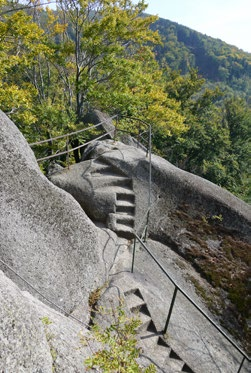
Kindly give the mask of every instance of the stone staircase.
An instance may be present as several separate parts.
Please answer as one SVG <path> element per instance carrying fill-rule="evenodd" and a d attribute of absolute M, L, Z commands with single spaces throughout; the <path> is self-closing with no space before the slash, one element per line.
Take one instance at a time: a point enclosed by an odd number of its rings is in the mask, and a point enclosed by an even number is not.
<path fill-rule="evenodd" d="M 168 373 L 184 372 L 195 373 L 167 343 L 164 338 L 162 332 L 158 332 L 142 294 L 138 288 L 134 288 L 124 292 L 125 300 L 126 304 L 130 311 L 139 317 L 142 323 L 138 329 L 138 333 L 141 341 L 141 347 L 143 350 L 142 356 L 146 363 L 153 363 L 157 368 L 157 372 Z"/>
<path fill-rule="evenodd" d="M 92 178 L 99 178 L 99 188 L 106 190 L 111 194 L 115 195 L 114 201 L 113 212 L 108 214 L 107 219 L 107 227 L 117 233 L 118 236 L 129 239 L 133 237 L 135 217 L 135 195 L 133 189 L 133 183 L 132 179 L 126 176 L 122 171 L 110 164 L 101 156 L 92 162 L 92 170 L 91 172 Z"/>

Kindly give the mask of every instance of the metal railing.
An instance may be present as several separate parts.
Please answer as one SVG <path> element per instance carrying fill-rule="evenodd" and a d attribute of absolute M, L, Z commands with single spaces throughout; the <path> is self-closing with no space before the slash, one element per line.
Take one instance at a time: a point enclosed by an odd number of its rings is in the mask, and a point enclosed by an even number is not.
<path fill-rule="evenodd" d="M 86 146 L 109 135 L 114 134 L 114 140 L 116 140 L 116 137 L 119 132 L 124 133 L 130 134 L 131 136 L 135 136 L 135 133 L 119 128 L 118 123 L 119 118 L 126 118 L 143 124 L 149 128 L 149 124 L 146 122 L 138 118 L 122 116 L 120 115 L 115 115 L 111 117 L 110 116 L 109 120 L 116 120 L 116 124 L 112 130 L 108 132 L 106 132 L 95 138 L 82 144 L 72 148 L 69 147 L 69 140 L 71 136 L 78 135 L 84 132 L 99 128 L 103 124 L 107 122 L 107 120 L 102 121 L 94 125 L 75 131 L 62 135 L 57 136 L 52 138 L 48 138 L 37 142 L 29 143 L 30 147 L 42 145 L 48 143 L 52 143 L 58 140 L 62 139 L 66 139 L 66 149 L 62 151 L 57 152 L 53 154 L 39 158 L 37 158 L 37 162 L 40 162 L 56 158 L 60 156 L 65 155 L 69 156 L 69 153 L 73 152 Z M 149 129 L 140 132 L 140 125 L 137 129 L 139 133 L 136 135 L 136 139 L 138 146 L 142 141 L 146 141 L 143 137 L 144 133 L 149 135 Z M 150 158 L 151 154 L 151 143 L 147 138 L 147 147 L 145 148 L 147 155 L 148 153 Z"/>
<path fill-rule="evenodd" d="M 69 155 L 69 153 L 79 149 L 86 146 L 95 141 L 101 139 L 106 136 L 113 133 L 114 129 L 101 135 L 92 140 L 73 148 L 69 148 L 69 140 L 70 136 L 71 136 L 95 129 L 107 121 L 105 120 L 103 121 L 102 121 L 97 124 L 90 127 L 86 127 L 77 131 L 58 136 L 29 144 L 30 146 L 31 147 L 44 144 L 50 142 L 51 143 L 54 141 L 61 139 L 66 138 L 66 145 L 67 149 L 63 151 L 47 156 L 40 158 L 37 159 L 37 162 L 39 162 L 55 158 L 65 154 Z M 109 118 L 110 120 L 115 119 L 119 116 L 115 115 Z"/>
<path fill-rule="evenodd" d="M 169 324 L 175 303 L 176 297 L 179 291 L 205 318 L 220 332 L 220 334 L 241 354 L 242 358 L 237 373 L 240 373 L 246 359 L 250 363 L 251 359 L 220 327 L 201 309 L 183 289 L 175 282 L 162 265 L 154 255 L 149 249 L 140 237 L 136 233 L 135 236 L 133 249 L 132 260 L 131 272 L 134 273 L 134 266 L 136 251 L 136 241 L 138 241 L 141 247 L 143 247 L 150 256 L 165 275 L 171 282 L 174 286 L 174 290 L 167 317 L 163 331 L 162 330 L 163 334 L 166 334 Z"/>

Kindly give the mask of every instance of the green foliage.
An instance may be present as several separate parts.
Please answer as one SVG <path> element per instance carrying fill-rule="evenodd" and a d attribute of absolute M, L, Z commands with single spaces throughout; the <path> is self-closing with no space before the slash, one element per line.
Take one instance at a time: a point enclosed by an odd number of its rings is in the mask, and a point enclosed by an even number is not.
<path fill-rule="evenodd" d="M 221 82 L 221 87 L 230 90 L 234 94 L 242 95 L 250 104 L 251 90 L 251 54 L 245 52 L 218 39 L 212 38 L 174 22 L 160 18 L 152 26 L 153 30 L 158 30 L 162 38 L 163 44 L 156 47 L 156 52 L 159 63 L 167 64 L 172 70 L 180 70 L 183 74 L 187 74 L 191 68 L 198 68 L 199 73 L 206 79 L 212 82 Z"/>
<path fill-rule="evenodd" d="M 41 318 L 40 319 L 43 325 L 44 326 L 46 339 L 50 348 L 50 352 L 52 359 L 52 372 L 54 372 L 56 368 L 55 366 L 55 362 L 57 358 L 57 354 L 58 356 L 56 349 L 54 348 L 52 343 L 54 336 L 50 331 L 49 333 L 49 325 L 53 323 L 52 322 L 49 318 L 48 316 L 45 316 Z"/>
<path fill-rule="evenodd" d="M 179 167 L 203 177 L 221 186 L 226 188 L 241 197 L 245 199 L 250 193 L 247 183 L 249 173 L 248 172 L 250 161 L 250 142 L 251 112 L 247 105 L 243 99 L 235 98 L 227 99 L 222 103 L 222 97 L 223 93 L 217 88 L 212 90 L 204 87 L 204 81 L 195 70 L 191 70 L 189 74 L 182 76 L 177 72 L 167 70 L 166 75 L 166 89 L 170 96 L 180 104 L 180 112 L 185 118 L 185 124 L 187 127 L 187 131 L 180 135 L 173 135 L 169 137 L 157 134 L 154 138 L 154 144 L 159 151 L 161 155 Z"/>
<path fill-rule="evenodd" d="M 152 16 L 141 16 L 146 7 L 143 0 L 136 3 L 129 0 L 113 1 L 95 0 L 71 2 L 67 0 L 57 1 L 57 11 L 28 3 L 22 3 L 23 11 L 15 10 L 19 3 L 6 3 L 11 10 L 4 15 L 0 22 L 0 108 L 12 118 L 30 142 L 51 138 L 76 129 L 83 124 L 83 117 L 91 108 L 97 108 L 111 114 L 120 113 L 153 121 L 158 131 L 168 135 L 184 131 L 184 119 L 178 111 L 179 104 L 168 97 L 165 91 L 161 73 L 152 50 L 154 45 L 160 42 L 158 33 L 150 30 L 149 26 L 157 19 Z M 49 155 L 66 147 L 65 141 L 61 141 L 60 149 L 56 149 L 52 143 L 49 141 L 35 150 L 39 158 Z"/>
<path fill-rule="evenodd" d="M 250 134 L 251 113 L 244 100 L 233 98 L 233 91 L 248 97 L 251 66 L 249 55 L 225 44 L 168 21 L 162 20 L 156 21 L 156 17 L 143 15 L 147 7 L 143 0 L 136 3 L 129 0 L 111 1 L 100 0 L 76 1 L 61 0 L 57 2 L 57 9 L 53 10 L 28 2 L 12 2 L 7 0 L 0 3 L 0 108 L 14 120 L 30 143 L 45 139 L 49 141 L 33 148 L 37 157 L 41 158 L 65 151 L 68 146 L 66 138 L 53 143 L 50 138 L 82 128 L 85 113 L 94 108 L 112 114 L 123 114 L 118 126 L 135 134 L 139 129 L 124 117 L 136 117 L 152 125 L 154 146 L 156 151 L 177 166 L 204 177 L 249 201 L 251 193 L 249 180 Z M 98 132 L 81 134 L 70 140 L 73 147 L 97 136 Z M 63 155 L 59 160 L 63 165 L 71 163 L 74 159 L 72 154 L 69 160 Z M 214 82 L 209 84 L 192 67 L 197 65 L 200 73 Z M 214 85 L 220 79 L 223 93 Z M 80 159 L 77 150 L 74 154 L 76 162 Z M 46 171 L 49 162 L 45 162 L 41 167 Z M 156 30 L 160 30 L 163 39 L 162 43 Z M 186 74 L 181 76 L 177 69 Z"/>
<path fill-rule="evenodd" d="M 124 373 L 152 373 L 156 372 L 156 368 L 152 364 L 146 368 L 141 368 L 136 360 L 139 356 L 141 350 L 137 347 L 136 330 L 142 322 L 138 319 L 127 317 L 125 312 L 121 305 L 114 310 L 110 310 L 110 315 L 113 319 L 113 322 L 103 330 L 99 325 L 95 324 L 92 328 L 92 332 L 96 340 L 101 343 L 101 348 L 85 361 L 85 365 L 90 369 L 100 368 L 105 373 L 115 373 L 119 372 Z M 101 315 L 105 310 L 100 309 Z"/>
<path fill-rule="evenodd" d="M 41 320 L 44 326 L 45 325 L 46 326 L 51 324 L 52 322 L 49 318 L 48 316 L 45 316 L 41 318 Z"/>
<path fill-rule="evenodd" d="M 46 44 L 45 40 L 44 31 L 33 21 L 31 16 L 27 15 L 22 9 L 14 12 L 15 4 L 5 1 L 0 10 L 8 9 L 13 11 L 3 12 L 0 18 L 0 109 L 4 111 L 14 119 L 18 124 L 22 123 L 24 127 L 36 122 L 37 117 L 32 111 L 33 103 L 33 99 L 37 94 L 37 89 L 27 79 L 24 73 L 25 69 L 32 69 L 38 56 L 46 55 L 50 55 L 51 51 Z M 14 8 L 11 8 L 13 4 Z"/>

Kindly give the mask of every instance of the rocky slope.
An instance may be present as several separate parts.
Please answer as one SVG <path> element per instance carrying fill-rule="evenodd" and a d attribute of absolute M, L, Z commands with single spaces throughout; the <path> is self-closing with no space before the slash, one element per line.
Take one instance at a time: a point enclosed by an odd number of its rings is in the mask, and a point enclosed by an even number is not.
<path fill-rule="evenodd" d="M 221 315 L 222 322 L 235 334 L 248 343 L 250 332 L 248 324 L 250 316 L 250 270 L 251 228 L 251 211 L 250 206 L 223 189 L 208 181 L 179 169 L 161 158 L 156 156 L 152 156 L 151 172 L 151 191 L 149 196 L 149 159 L 142 150 L 111 140 L 107 140 L 88 147 L 85 151 L 81 162 L 51 175 L 51 180 L 57 185 L 71 193 L 93 220 L 101 222 L 119 234 L 124 236 L 135 230 L 140 234 L 146 222 L 146 214 L 150 199 L 151 205 L 148 223 L 148 234 L 150 238 L 169 246 L 179 254 L 191 262 L 196 270 L 211 284 L 211 290 L 209 295 L 195 280 L 194 284 L 213 310 Z M 119 201 L 122 194 L 124 202 Z"/>
<path fill-rule="evenodd" d="M 246 251 L 250 242 L 250 210 L 248 206 L 227 192 L 204 180 L 180 170 L 158 157 L 152 157 L 152 170 L 151 193 L 148 193 L 149 169 L 149 159 L 142 150 L 110 140 L 96 143 L 86 149 L 81 162 L 66 169 L 51 169 L 50 178 L 54 185 L 41 173 L 33 154 L 25 140 L 15 126 L 4 114 L 0 113 L 0 288 L 0 371 L 11 373 L 22 372 L 85 372 L 84 359 L 95 351 L 97 344 L 92 339 L 90 344 L 86 337 L 90 319 L 89 298 L 99 297 L 99 288 L 104 285 L 108 287 L 97 301 L 104 304 L 111 288 L 116 290 L 108 300 L 108 305 L 119 297 L 137 300 L 136 304 L 126 304 L 129 313 L 139 306 L 147 324 L 145 332 L 150 339 L 148 326 L 154 324 L 153 337 L 159 341 L 173 289 L 166 282 L 158 272 L 143 250 L 138 248 L 134 274 L 130 273 L 132 253 L 131 240 L 135 232 L 142 233 L 146 220 L 146 212 L 151 201 L 148 225 L 149 245 L 159 259 L 205 310 L 210 302 L 216 306 L 220 316 L 231 315 L 236 330 L 246 323 L 247 315 L 243 315 L 229 296 L 230 291 L 221 284 L 222 292 L 215 294 L 217 289 L 216 278 L 210 278 L 206 270 L 216 274 L 220 263 L 224 263 L 230 277 L 222 280 L 225 284 L 238 283 L 237 278 L 246 286 L 244 279 L 248 276 Z M 241 357 L 218 338 L 193 311 L 179 298 L 175 316 L 168 332 L 168 341 L 164 339 L 148 348 L 145 343 L 141 364 L 146 364 L 155 359 L 159 372 L 171 372 L 181 371 L 201 373 L 201 366 L 203 371 L 228 373 L 236 371 Z M 188 259 L 208 280 L 203 279 L 188 263 Z M 237 240 L 242 251 L 234 251 Z M 161 349 L 163 353 L 163 361 L 157 360 Z M 219 265 L 210 267 L 215 261 Z M 145 314 L 146 306 L 150 314 Z M 99 322 L 104 322 L 102 315 Z M 249 370 L 245 365 L 244 372 Z"/>
<path fill-rule="evenodd" d="M 81 321 L 88 325 L 90 315 L 88 301 L 90 292 L 105 282 L 107 278 L 107 272 L 112 262 L 112 256 L 116 250 L 115 234 L 108 234 L 94 225 L 71 195 L 56 187 L 43 175 L 27 142 L 15 126 L 4 114 L 0 112 L 0 253 L 1 286 L 0 351 L 0 371 L 13 373 L 20 372 L 53 372 L 53 363 L 46 331 L 41 320 L 44 317 L 54 318 L 56 311 L 64 310 L 65 314 L 77 317 Z M 58 337 L 53 338 L 60 344 L 60 339 L 66 339 L 66 343 L 72 344 L 72 350 L 78 348 L 79 344 L 78 332 L 80 327 L 68 319 L 58 315 L 56 325 Z M 76 372 L 74 365 L 78 366 L 77 371 L 84 371 L 82 356 L 79 352 L 78 364 L 73 356 L 69 363 L 68 352 L 65 346 L 65 352 L 57 371 Z M 25 295 L 23 289 L 53 308 L 48 308 L 42 304 L 35 306 L 36 300 Z M 74 333 L 77 343 L 68 341 L 67 333 Z"/>

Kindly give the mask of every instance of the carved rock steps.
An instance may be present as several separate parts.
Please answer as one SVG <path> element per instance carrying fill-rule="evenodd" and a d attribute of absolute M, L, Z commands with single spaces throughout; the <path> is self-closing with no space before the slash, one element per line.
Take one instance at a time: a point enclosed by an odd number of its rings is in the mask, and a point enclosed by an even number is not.
<path fill-rule="evenodd" d="M 107 188 L 109 192 L 115 194 L 115 199 L 114 212 L 109 214 L 107 218 L 107 224 L 108 228 L 116 232 L 120 236 L 128 239 L 133 238 L 135 217 L 135 195 L 133 191 L 133 183 L 131 179 L 124 175 L 122 171 L 102 159 L 102 156 L 92 161 L 92 169 L 91 176 L 96 179 L 99 178 L 99 188 Z"/>
<path fill-rule="evenodd" d="M 184 372 L 193 373 L 193 371 L 175 352 L 168 344 L 165 340 L 161 332 L 158 332 L 152 318 L 146 303 L 139 289 L 131 289 L 124 292 L 126 303 L 131 312 L 138 315 L 142 323 L 138 329 L 138 334 L 139 334 L 143 351 L 142 355 L 148 363 L 154 363 L 157 368 L 157 372 L 167 373 Z"/>

